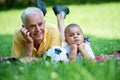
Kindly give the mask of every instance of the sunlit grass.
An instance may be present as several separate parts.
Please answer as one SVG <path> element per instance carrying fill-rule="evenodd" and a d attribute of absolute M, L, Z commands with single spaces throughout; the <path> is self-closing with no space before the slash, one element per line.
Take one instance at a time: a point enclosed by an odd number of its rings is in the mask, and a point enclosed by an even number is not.
<path fill-rule="evenodd" d="M 119 28 L 120 22 L 120 15 L 119 17 L 120 11 L 120 3 L 110 3 L 108 4 L 96 4 L 90 5 L 92 4 L 80 5 L 66 5 L 68 6 L 70 10 L 70 14 L 66 16 L 65 21 L 65 26 L 66 26 L 71 23 L 74 23 L 79 24 L 83 31 L 85 35 L 89 36 L 92 42 L 93 46 L 93 50 L 95 53 L 96 54 L 105 53 L 103 52 L 108 52 L 120 49 L 120 45 L 119 47 L 118 45 L 120 42 L 120 31 L 119 33 L 120 27 Z M 21 18 L 20 20 L 21 14 L 24 9 L 20 9 L 22 10 L 15 10 L 1 11 L 0 14 L 1 19 L 0 20 L 0 34 L 5 35 L 13 35 L 14 31 L 18 28 L 20 28 L 22 23 L 21 22 Z M 51 23 L 56 25 L 57 28 L 57 20 L 55 15 L 52 9 L 52 5 L 51 7 L 47 7 L 47 13 L 45 17 L 46 21 L 46 22 Z M 115 43 L 116 41 L 115 41 L 113 40 L 117 40 L 117 42 L 115 45 L 114 45 L 110 43 Z M 105 49 L 105 46 L 110 49 Z M 107 47 L 110 46 L 109 45 L 113 47 L 111 48 Z M 3 39 L 4 39 L 4 37 L 0 37 Z M 3 43 L 2 41 L 1 44 Z M 117 49 L 116 47 L 117 46 Z"/>
<path fill-rule="evenodd" d="M 120 5 L 119 7 L 120 3 L 111 3 L 109 4 L 99 4 L 89 5 L 91 4 L 83 5 L 68 5 L 68 6 L 70 10 L 70 14 L 66 16 L 65 22 L 66 26 L 71 23 L 76 23 L 80 25 L 83 30 L 84 33 L 89 35 L 93 35 L 97 37 L 108 38 L 109 39 L 115 38 L 119 38 L 120 34 L 119 35 L 120 26 L 119 28 L 120 22 L 119 24 L 120 19 L 120 15 L 119 17 L 120 11 Z M 13 34 L 15 29 L 21 26 L 22 22 L 21 24 L 20 16 L 23 10 L 12 10 L 10 11 L 2 11 L 0 15 L 1 19 L 0 20 L 0 33 L 4 34 L 8 33 Z M 53 12 L 52 9 L 52 5 L 51 7 L 47 7 L 47 14 L 45 18 L 46 18 L 46 22 L 51 22 L 49 23 L 57 24 L 56 17 Z"/>
<path fill-rule="evenodd" d="M 65 20 L 66 25 L 70 24 L 71 23 L 76 23 L 80 25 L 83 30 L 84 33 L 87 34 L 93 35 L 97 37 L 108 38 L 119 38 L 120 34 L 119 35 L 120 26 L 119 28 L 120 22 L 119 24 L 120 19 L 120 15 L 119 17 L 120 11 L 120 6 L 118 6 L 120 3 L 112 3 L 110 4 L 100 4 L 88 5 L 90 4 L 86 5 L 70 5 L 68 6 L 70 10 L 70 14 L 68 15 L 67 16 Z M 46 17 L 47 17 L 47 20 L 52 22 L 56 24 L 56 17 L 55 17 L 51 8 L 48 8 L 49 11 Z"/>
<path fill-rule="evenodd" d="M 0 20 L 0 34 L 13 34 L 15 30 L 16 29 L 21 26 L 21 22 L 20 17 L 22 10 L 9 10 L 7 11 L 1 11 L 0 14 L 1 19 Z"/>
<path fill-rule="evenodd" d="M 41 61 L 25 64 L 11 64 L 8 62 L 0 62 L 0 80 L 120 80 L 120 75 L 119 77 L 120 71 L 120 62 L 119 60 L 117 61 L 113 59 L 113 60 L 108 61 L 104 62 L 92 63 L 86 61 L 78 63 L 70 64 L 52 64 L 44 62 L 43 60 Z M 108 3 L 104 4 L 100 4 L 74 5 L 66 5 L 68 6 L 70 10 L 70 14 L 66 16 L 65 23 L 66 26 L 71 23 L 76 23 L 80 25 L 85 35 L 89 36 L 91 41 L 93 51 L 95 55 L 106 54 L 111 53 L 111 52 L 116 50 L 120 50 L 120 31 L 119 33 L 120 27 L 120 15 L 120 3 Z M 23 9 L 19 10 L 15 10 L 1 11 L 0 14 L 0 56 L 10 56 L 11 49 L 12 45 L 13 36 L 15 29 L 20 28 L 22 23 L 21 22 L 20 16 L 23 10 Z M 47 7 L 47 14 L 45 18 L 47 23 L 48 22 L 57 25 L 56 17 L 53 12 L 51 7 Z"/>

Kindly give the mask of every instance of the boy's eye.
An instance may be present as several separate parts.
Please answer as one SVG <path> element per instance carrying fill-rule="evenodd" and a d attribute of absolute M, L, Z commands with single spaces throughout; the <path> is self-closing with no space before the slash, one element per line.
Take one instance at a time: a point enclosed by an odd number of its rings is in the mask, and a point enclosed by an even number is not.
<path fill-rule="evenodd" d="M 75 35 L 71 34 L 69 36 L 71 37 Z"/>
<path fill-rule="evenodd" d="M 77 35 L 80 35 L 80 33 L 77 33 Z"/>

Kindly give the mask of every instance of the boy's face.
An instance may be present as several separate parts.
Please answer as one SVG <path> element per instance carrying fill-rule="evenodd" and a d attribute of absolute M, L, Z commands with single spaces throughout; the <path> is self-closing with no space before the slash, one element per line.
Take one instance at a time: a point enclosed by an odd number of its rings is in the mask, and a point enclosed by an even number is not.
<path fill-rule="evenodd" d="M 74 44 L 78 45 L 82 43 L 83 43 L 84 39 L 83 33 L 82 32 L 79 27 L 74 27 L 67 29 L 65 32 L 65 41 L 66 41 L 68 45 Z"/>

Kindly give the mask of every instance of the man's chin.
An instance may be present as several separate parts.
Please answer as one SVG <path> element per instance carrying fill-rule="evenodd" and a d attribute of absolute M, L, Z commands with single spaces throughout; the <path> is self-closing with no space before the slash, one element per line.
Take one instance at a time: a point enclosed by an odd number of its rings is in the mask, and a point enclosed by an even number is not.
<path fill-rule="evenodd" d="M 43 39 L 43 37 L 38 38 L 34 39 L 35 43 L 40 43 Z"/>

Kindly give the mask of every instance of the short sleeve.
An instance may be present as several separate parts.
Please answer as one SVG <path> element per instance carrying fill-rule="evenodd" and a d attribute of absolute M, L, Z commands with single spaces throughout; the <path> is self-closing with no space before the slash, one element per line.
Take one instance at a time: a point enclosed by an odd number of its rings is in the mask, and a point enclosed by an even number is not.
<path fill-rule="evenodd" d="M 12 44 L 11 57 L 13 57 L 18 58 L 22 56 L 22 52 L 24 47 L 25 40 L 24 40 L 22 35 L 20 31 L 18 30 L 17 30 L 14 35 L 13 44 Z"/>
<path fill-rule="evenodd" d="M 91 45 L 85 44 L 85 50 L 87 51 L 88 55 L 92 57 L 93 58 L 95 58 L 94 54 L 90 46 Z"/>

